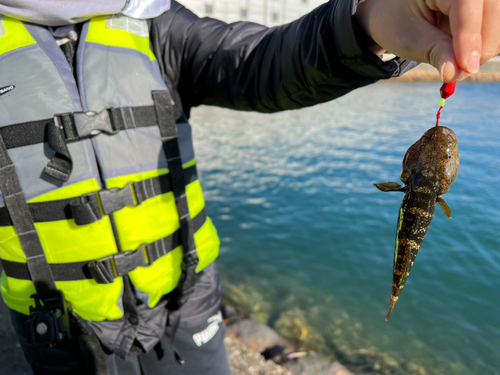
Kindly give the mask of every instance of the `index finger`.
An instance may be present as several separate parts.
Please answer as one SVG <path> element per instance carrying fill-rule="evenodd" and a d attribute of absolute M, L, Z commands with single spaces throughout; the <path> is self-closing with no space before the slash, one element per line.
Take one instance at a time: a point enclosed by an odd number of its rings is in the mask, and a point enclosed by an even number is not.
<path fill-rule="evenodd" d="M 483 0 L 438 0 L 437 3 L 448 3 L 449 7 L 449 14 L 450 26 L 453 39 L 453 45 L 456 59 L 461 69 L 469 73 L 475 73 L 479 70 L 480 64 L 480 59 L 482 51 L 482 38 L 481 34 L 483 18 Z"/>

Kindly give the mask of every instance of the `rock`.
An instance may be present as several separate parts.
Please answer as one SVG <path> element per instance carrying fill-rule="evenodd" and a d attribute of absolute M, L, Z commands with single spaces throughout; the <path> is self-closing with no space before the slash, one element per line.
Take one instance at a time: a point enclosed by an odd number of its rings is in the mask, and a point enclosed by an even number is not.
<path fill-rule="evenodd" d="M 267 324 L 272 308 L 271 304 L 265 300 L 262 294 L 258 292 L 254 286 L 249 284 L 241 284 L 237 285 L 233 285 L 228 287 L 224 294 L 224 301 L 227 301 L 231 305 L 236 306 L 246 314 L 264 324 Z"/>
<path fill-rule="evenodd" d="M 240 316 L 241 317 L 231 319 L 227 323 L 227 336 L 238 339 L 254 352 L 259 353 L 263 353 L 268 348 L 279 346 L 293 350 L 293 346 L 271 328 L 251 318 Z"/>
<path fill-rule="evenodd" d="M 354 373 L 352 373 L 344 366 L 338 362 L 335 362 L 331 367 L 329 371 L 330 371 L 328 375 L 351 375 Z"/>
<path fill-rule="evenodd" d="M 238 340 L 228 337 L 226 337 L 224 341 L 226 346 L 230 368 L 233 375 L 292 375 L 289 371 L 271 361 L 266 361 L 262 355 L 253 352 Z"/>
<path fill-rule="evenodd" d="M 332 360 L 331 358 L 316 352 L 309 352 L 309 356 L 295 360 L 289 360 L 284 366 L 294 375 L 353 375 L 348 369 L 338 362 Z"/>
<path fill-rule="evenodd" d="M 313 328 L 307 321 L 306 315 L 303 310 L 297 307 L 294 307 L 282 313 L 274 325 L 275 329 L 285 338 L 291 340 L 291 341 L 320 351 L 326 349 L 325 341 L 322 335 Z"/>

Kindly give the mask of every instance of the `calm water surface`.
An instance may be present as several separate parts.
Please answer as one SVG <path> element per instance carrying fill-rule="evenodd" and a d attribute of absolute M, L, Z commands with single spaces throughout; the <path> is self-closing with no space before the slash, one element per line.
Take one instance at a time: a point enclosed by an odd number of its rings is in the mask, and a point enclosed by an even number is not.
<path fill-rule="evenodd" d="M 445 197 L 454 216 L 450 221 L 438 208 L 409 279 L 389 322 L 383 321 L 389 305 L 392 277 L 392 263 L 397 216 L 402 193 L 381 193 L 371 184 L 386 181 L 398 181 L 404 153 L 435 121 L 440 84 L 379 84 L 356 91 L 336 101 L 301 110 L 269 115 L 236 112 L 204 106 L 193 111 L 192 122 L 199 169 L 209 213 L 217 226 L 222 243 L 219 261 L 226 288 L 239 288 L 260 301 L 262 317 L 272 325 L 288 312 L 307 320 L 308 327 L 318 333 L 317 344 L 331 351 L 332 343 L 354 353 L 375 353 L 395 368 L 407 368 L 401 373 L 442 374 L 500 374 L 500 245 L 498 237 L 500 226 L 500 105 L 500 84 L 459 83 L 455 95 L 448 100 L 442 114 L 442 124 L 452 128 L 458 135 L 461 165 L 458 177 Z"/>

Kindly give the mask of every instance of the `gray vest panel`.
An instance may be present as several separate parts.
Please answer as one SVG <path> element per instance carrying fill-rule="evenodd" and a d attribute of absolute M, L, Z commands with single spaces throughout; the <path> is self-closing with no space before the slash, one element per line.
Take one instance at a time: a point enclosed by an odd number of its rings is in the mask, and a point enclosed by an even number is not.
<path fill-rule="evenodd" d="M 129 129 L 113 135 L 100 134 L 92 139 L 93 144 L 95 149 L 102 176 L 106 179 L 114 177 L 160 169 L 168 167 L 165 155 L 163 151 L 158 127 L 147 127 L 145 128 Z M 194 158 L 194 152 L 191 139 L 191 126 L 187 123 L 177 124 L 182 162 L 186 163 L 190 161 Z"/>
<path fill-rule="evenodd" d="M 70 153 L 76 162 L 73 166 L 73 171 L 68 181 L 64 183 L 54 179 L 42 173 L 49 160 L 54 156 L 55 152 L 49 148 L 46 143 L 26 146 L 9 150 L 8 152 L 16 168 L 19 178 L 26 200 L 29 200 L 53 190 L 95 177 L 100 184 L 99 174 L 90 140 L 85 140 L 78 142 L 69 144 L 68 147 Z M 4 200 L 0 194 L 0 205 L 4 207 Z"/>
<path fill-rule="evenodd" d="M 27 29 L 35 40 L 40 48 L 49 56 L 56 67 L 63 80 L 74 105 L 74 111 L 81 111 L 82 107 L 80 101 L 78 90 L 73 73 L 70 68 L 62 51 L 57 44 L 49 31 L 45 28 L 41 26 L 29 24 L 25 24 Z"/>
<path fill-rule="evenodd" d="M 0 126 L 4 126 L 24 122 L 50 118 L 56 113 L 74 112 L 74 104 L 68 94 L 67 88 L 58 70 L 53 63 L 37 45 L 33 45 L 0 56 L 0 63 L 2 67 L 2 74 L 0 74 L 0 87 L 15 85 L 14 89 L 0 97 Z"/>
<path fill-rule="evenodd" d="M 121 107 L 153 105 L 151 90 L 166 90 L 167 88 L 161 77 L 157 61 L 152 61 L 140 52 L 123 48 L 111 47 L 93 43 L 85 43 L 85 50 L 83 54 L 83 81 L 79 86 L 84 88 L 81 96 L 85 96 L 86 109 L 99 112 L 105 108 L 116 108 Z"/>

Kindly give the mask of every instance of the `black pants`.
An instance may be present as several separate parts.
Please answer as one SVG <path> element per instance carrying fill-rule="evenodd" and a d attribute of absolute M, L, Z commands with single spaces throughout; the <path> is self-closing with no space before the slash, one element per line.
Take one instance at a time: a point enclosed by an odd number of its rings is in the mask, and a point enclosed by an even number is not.
<path fill-rule="evenodd" d="M 153 349 L 146 353 L 142 353 L 126 361 L 114 354 L 105 354 L 109 375 L 231 375 L 224 346 L 225 326 L 219 311 L 220 303 L 220 288 L 216 265 L 212 264 L 202 271 L 196 285 L 195 291 L 189 300 L 181 316 L 181 321 L 175 337 L 175 348 L 185 360 L 185 364 L 181 366 L 176 360 L 170 338 L 173 329 L 167 325 L 160 340 Z M 86 369 L 84 356 L 77 340 L 66 340 L 51 348 L 47 347 L 37 348 L 26 341 L 25 323 L 29 317 L 11 310 L 11 317 L 27 361 L 33 369 L 35 375 L 91 375 Z"/>

